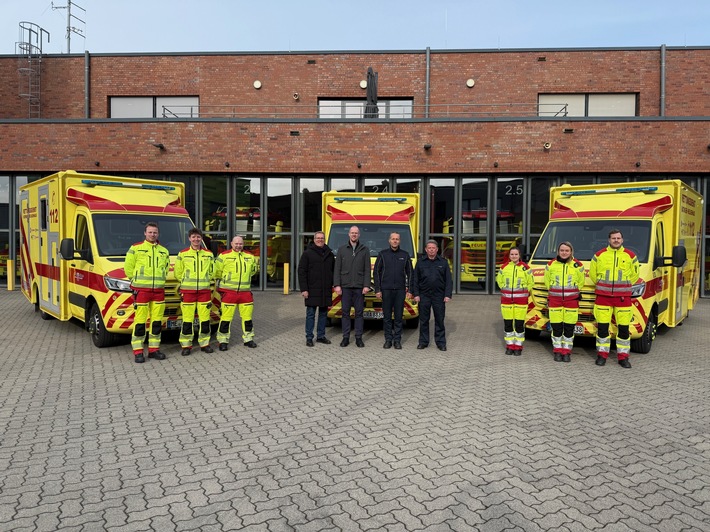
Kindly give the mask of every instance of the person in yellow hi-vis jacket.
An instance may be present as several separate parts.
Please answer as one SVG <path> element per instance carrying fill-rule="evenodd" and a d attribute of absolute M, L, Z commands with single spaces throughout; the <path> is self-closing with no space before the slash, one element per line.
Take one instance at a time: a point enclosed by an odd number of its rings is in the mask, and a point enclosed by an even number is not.
<path fill-rule="evenodd" d="M 530 267 L 522 261 L 519 248 L 513 246 L 509 251 L 507 260 L 503 264 L 496 276 L 496 282 L 501 291 L 501 311 L 504 322 L 504 337 L 506 345 L 505 355 L 521 356 L 525 337 L 525 321 L 527 313 L 529 296 L 533 286 L 534 281 Z"/>
<path fill-rule="evenodd" d="M 604 366 L 609 355 L 611 340 L 609 332 L 609 326 L 613 315 L 617 326 L 616 344 L 618 364 L 629 370 L 631 366 L 629 359 L 630 341 L 629 327 L 632 316 L 632 287 L 639 278 L 639 263 L 635 254 L 623 247 L 623 236 L 620 230 L 612 229 L 608 236 L 608 246 L 595 254 L 590 263 L 589 276 L 596 286 L 595 293 L 594 315 L 597 322 L 597 335 L 596 342 L 597 354 L 596 365 Z"/>
<path fill-rule="evenodd" d="M 583 264 L 574 258 L 572 244 L 566 241 L 559 243 L 557 251 L 557 257 L 549 261 L 545 268 L 544 281 L 548 291 L 548 304 L 549 318 L 552 330 L 551 337 L 553 348 L 553 354 L 555 362 L 570 362 L 570 356 L 574 340 L 574 329 L 578 319 L 579 300 L 585 277 Z"/>
<path fill-rule="evenodd" d="M 231 249 L 218 255 L 215 261 L 215 278 L 218 284 L 217 290 L 221 296 L 221 319 L 217 333 L 217 339 L 220 351 L 227 351 L 230 338 L 231 323 L 235 313 L 238 309 L 242 324 L 242 336 L 245 347 L 256 348 L 252 318 L 253 312 L 253 295 L 251 291 L 251 279 L 259 270 L 258 259 L 252 255 L 243 251 L 244 239 L 240 236 L 235 236 L 231 242 Z"/>
<path fill-rule="evenodd" d="M 130 279 L 134 297 L 134 325 L 131 343 L 135 362 L 140 364 L 145 362 L 143 347 L 147 331 L 147 323 L 150 319 L 150 329 L 148 337 L 148 357 L 159 360 L 163 360 L 167 357 L 160 350 L 162 323 L 165 307 L 165 282 L 169 267 L 169 251 L 158 242 L 159 229 L 156 223 L 150 222 L 145 227 L 145 240 L 130 246 L 125 258 L 124 269 L 126 276 Z"/>
<path fill-rule="evenodd" d="M 180 251 L 177 256 L 174 268 L 174 276 L 180 284 L 181 309 L 183 322 L 180 337 L 183 357 L 190 355 L 192 347 L 194 335 L 193 324 L 196 311 L 199 321 L 198 344 L 203 352 L 212 353 L 213 349 L 210 345 L 210 313 L 212 292 L 211 285 L 214 275 L 214 254 L 203 247 L 203 232 L 199 229 L 194 227 L 189 230 L 188 235 L 190 246 Z"/>

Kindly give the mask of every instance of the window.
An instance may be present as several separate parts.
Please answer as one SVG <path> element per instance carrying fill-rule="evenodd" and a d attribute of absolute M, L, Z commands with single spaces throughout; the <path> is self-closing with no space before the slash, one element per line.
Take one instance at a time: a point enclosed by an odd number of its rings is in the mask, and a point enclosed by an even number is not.
<path fill-rule="evenodd" d="M 173 97 L 167 96 L 129 97 L 110 97 L 110 118 L 191 118 L 199 116 L 199 96 L 187 96 Z"/>
<path fill-rule="evenodd" d="M 545 117 L 624 117 L 637 115 L 637 93 L 611 94 L 591 94 L 538 94 L 538 116 Z"/>
<path fill-rule="evenodd" d="M 319 118 L 340 119 L 363 119 L 367 100 L 340 100 L 320 99 L 318 113 Z M 377 103 L 378 109 L 378 118 L 383 119 L 408 119 L 412 118 L 413 108 L 413 101 L 410 99 L 379 99 Z"/>

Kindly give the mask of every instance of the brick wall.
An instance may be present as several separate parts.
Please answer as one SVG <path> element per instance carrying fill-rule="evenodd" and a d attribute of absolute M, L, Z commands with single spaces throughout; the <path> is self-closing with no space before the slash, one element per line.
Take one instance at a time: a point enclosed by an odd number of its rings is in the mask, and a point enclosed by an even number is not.
<path fill-rule="evenodd" d="M 133 122 L 85 121 L 74 123 L 0 123 L 0 133 L 5 149 L 0 152 L 0 167 L 5 171 L 39 171 L 49 173 L 62 169 L 96 171 L 95 162 L 105 171 L 266 173 L 271 174 L 429 174 L 546 172 L 558 173 L 581 172 L 618 173 L 710 172 L 709 130 L 707 121 L 668 121 L 658 120 L 599 122 L 566 120 L 558 121 L 395 123 L 244 123 L 207 121 L 197 122 Z M 167 149 L 162 151 L 153 146 L 153 142 L 163 143 Z M 552 143 L 549 151 L 542 148 L 545 142 Z M 430 151 L 423 150 L 424 143 L 433 145 Z M 574 133 L 563 133 L 564 128 L 573 128 Z"/>
<path fill-rule="evenodd" d="M 90 55 L 88 65 L 84 55 L 46 56 L 42 63 L 42 122 L 25 122 L 27 104 L 18 97 L 18 57 L 0 56 L 0 117 L 0 172 L 51 172 L 69 169 L 101 171 L 359 174 L 569 172 L 673 173 L 710 171 L 710 48 L 666 50 L 666 119 L 659 119 L 661 49 L 431 52 L 430 103 L 437 109 L 449 104 L 535 104 L 539 92 L 638 92 L 641 120 L 520 120 L 513 111 L 510 119 L 330 123 L 295 119 L 291 122 L 258 120 L 134 121 L 106 121 L 110 96 L 198 95 L 204 108 L 214 105 L 281 106 L 279 114 L 314 112 L 319 97 L 364 98 L 366 93 L 358 86 L 370 65 L 379 75 L 380 98 L 412 97 L 416 106 L 425 104 L 426 52 L 370 53 L 146 55 Z M 90 120 L 85 120 L 85 69 L 90 72 Z M 168 148 L 161 152 L 150 143 L 161 142 Z M 260 91 L 253 88 L 255 79 L 263 82 Z M 550 151 L 541 149 L 545 141 L 552 144 Z M 465 86 L 470 77 L 476 82 L 473 88 Z M 428 153 L 423 148 L 424 143 L 434 146 Z"/>

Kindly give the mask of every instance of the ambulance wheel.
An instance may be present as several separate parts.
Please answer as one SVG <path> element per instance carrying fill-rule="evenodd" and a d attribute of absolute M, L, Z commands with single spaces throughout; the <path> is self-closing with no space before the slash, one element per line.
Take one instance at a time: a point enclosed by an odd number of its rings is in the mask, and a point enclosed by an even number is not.
<path fill-rule="evenodd" d="M 98 305 L 95 302 L 90 309 L 88 328 L 95 346 L 100 348 L 112 345 L 114 341 L 114 335 L 106 330 Z"/>
<path fill-rule="evenodd" d="M 541 332 L 540 330 L 526 328 L 525 331 L 525 338 L 531 340 L 536 340 L 540 338 Z"/>
<path fill-rule="evenodd" d="M 39 297 L 38 290 L 35 290 L 36 294 L 35 312 L 39 312 L 41 319 L 46 321 L 48 320 L 52 320 L 53 318 L 51 315 L 42 310 L 41 309 L 39 303 Z"/>
<path fill-rule="evenodd" d="M 419 322 L 419 317 L 411 319 L 405 320 L 405 325 L 407 329 L 417 329 Z"/>
<path fill-rule="evenodd" d="M 653 309 L 649 316 L 644 332 L 640 338 L 631 341 L 631 350 L 637 353 L 645 354 L 650 351 L 652 343 L 655 338 L 657 330 L 657 319 L 655 311 Z"/>

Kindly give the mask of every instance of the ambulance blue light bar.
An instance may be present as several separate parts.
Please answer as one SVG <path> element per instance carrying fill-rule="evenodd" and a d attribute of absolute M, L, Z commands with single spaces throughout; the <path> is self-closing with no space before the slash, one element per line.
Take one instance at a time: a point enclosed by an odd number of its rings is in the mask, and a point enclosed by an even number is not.
<path fill-rule="evenodd" d="M 659 187 L 653 186 L 642 186 L 640 187 L 628 187 L 612 189 L 598 190 L 563 191 L 560 195 L 567 196 L 590 195 L 600 194 L 623 193 L 641 192 L 648 193 L 657 191 Z"/>
<path fill-rule="evenodd" d="M 117 187 L 138 188 L 154 190 L 162 190 L 166 191 L 175 190 L 177 187 L 166 185 L 158 185 L 142 183 L 130 183 L 107 181 L 84 179 L 81 183 L 91 186 L 110 186 Z"/>
<path fill-rule="evenodd" d="M 407 199 L 404 197 L 375 197 L 371 198 L 359 197 L 353 197 L 343 196 L 341 197 L 334 197 L 334 201 L 347 201 L 380 202 L 396 202 L 400 203 L 402 202 L 406 202 Z"/>

